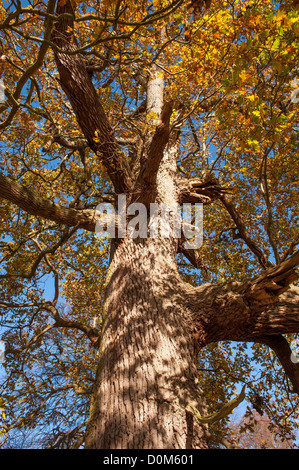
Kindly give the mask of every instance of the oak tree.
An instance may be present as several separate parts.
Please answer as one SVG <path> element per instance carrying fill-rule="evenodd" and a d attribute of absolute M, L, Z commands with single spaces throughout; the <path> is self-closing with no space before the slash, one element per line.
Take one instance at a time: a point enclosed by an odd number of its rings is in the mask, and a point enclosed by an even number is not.
<path fill-rule="evenodd" d="M 250 0 L 187 2 L 182 0 L 98 1 L 55 0 L 0 3 L 0 66 L 4 87 L 1 114 L 0 206 L 1 214 L 1 324 L 6 348 L 0 407 L 2 412 L 1 437 L 6 440 L 14 429 L 47 427 L 47 445 L 54 447 L 125 448 L 209 448 L 229 440 L 228 414 L 245 395 L 249 404 L 265 410 L 272 420 L 284 421 L 284 432 L 290 434 L 294 431 L 299 389 L 299 368 L 289 344 L 299 331 L 297 272 L 298 263 L 298 129 L 297 78 L 299 18 L 297 5 L 292 1 Z M 203 204 L 204 239 L 201 247 L 187 243 L 187 233 L 151 236 L 151 218 L 149 214 L 153 204 L 169 208 L 170 226 L 177 220 L 176 210 L 186 204 Z M 116 233 L 110 240 L 99 237 L 97 227 L 111 219 L 96 209 L 101 202 L 115 207 Z M 137 237 L 123 231 L 119 195 L 134 209 L 126 213 L 126 224 L 136 225 Z M 144 233 L 134 217 L 144 207 L 148 216 Z M 245 385 L 240 398 L 233 398 L 237 385 Z"/>

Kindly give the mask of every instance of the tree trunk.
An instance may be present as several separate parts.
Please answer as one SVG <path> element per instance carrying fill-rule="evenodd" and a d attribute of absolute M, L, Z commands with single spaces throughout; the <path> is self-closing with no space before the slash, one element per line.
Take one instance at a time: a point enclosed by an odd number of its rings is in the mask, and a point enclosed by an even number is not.
<path fill-rule="evenodd" d="M 154 449 L 195 448 L 206 447 L 206 429 L 193 426 L 192 417 L 184 410 L 188 401 L 196 402 L 197 407 L 203 412 L 202 395 L 199 389 L 195 361 L 195 345 L 192 339 L 192 323 L 187 311 L 179 307 L 185 303 L 177 291 L 177 287 L 181 282 L 175 267 L 175 252 L 169 241 L 125 239 L 116 250 L 109 272 L 109 281 L 105 306 L 105 317 L 98 369 L 86 441 L 86 448 Z"/>
<path fill-rule="evenodd" d="M 171 236 L 167 238 L 126 238 L 118 243 L 109 268 L 105 305 L 105 314 L 97 375 L 92 402 L 86 441 L 86 448 L 160 449 L 205 448 L 207 444 L 208 433 L 206 427 L 199 427 L 185 408 L 188 403 L 193 402 L 202 414 L 206 414 L 203 395 L 199 387 L 195 360 L 197 349 L 193 328 L 193 319 L 190 311 L 186 307 L 186 285 L 179 276 L 176 264 L 177 240 Z M 166 150 L 159 169 L 155 194 L 157 203 L 163 202 L 170 207 L 174 205 L 178 196 L 175 182 L 176 152 L 174 147 Z"/>

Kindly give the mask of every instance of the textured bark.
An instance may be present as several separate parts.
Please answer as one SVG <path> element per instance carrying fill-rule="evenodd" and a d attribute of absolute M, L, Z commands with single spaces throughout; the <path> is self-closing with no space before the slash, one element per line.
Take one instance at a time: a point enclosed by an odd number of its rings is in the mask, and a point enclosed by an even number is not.
<path fill-rule="evenodd" d="M 126 238 L 119 243 L 109 269 L 105 306 L 105 315 L 98 370 L 86 439 L 86 448 L 207 448 L 208 436 L 207 427 L 200 427 L 186 410 L 187 403 L 191 403 L 198 408 L 203 415 L 207 414 L 204 398 L 198 382 L 196 366 L 197 336 L 194 334 L 192 312 L 185 308 L 185 297 L 188 286 L 179 277 L 176 266 L 177 240 L 171 237 L 165 239 L 138 239 Z M 177 187 L 175 183 L 176 155 L 175 148 L 165 153 L 157 174 L 156 189 L 156 202 L 163 202 L 169 206 L 174 204 L 178 197 Z"/>
<path fill-rule="evenodd" d="M 186 308 L 193 312 L 194 325 L 205 330 L 204 342 L 199 344 L 200 348 L 212 342 L 219 341 L 259 341 L 260 336 L 270 336 L 290 333 L 299 332 L 299 287 L 292 286 L 275 300 L 271 297 L 272 301 L 269 305 L 265 306 L 263 302 L 248 302 L 248 298 L 246 294 L 244 296 L 244 285 L 239 283 L 226 283 L 221 285 L 207 284 L 193 289 L 189 289 L 188 296 L 186 290 Z"/>
<path fill-rule="evenodd" d="M 151 185 L 155 183 L 161 160 L 162 160 L 163 156 L 164 149 L 168 141 L 169 137 L 169 126 L 170 118 L 172 111 L 172 102 L 166 102 L 162 108 L 157 126 L 149 147 L 146 163 L 144 168 L 141 172 L 141 180 L 147 184 Z"/>
<path fill-rule="evenodd" d="M 207 446 L 207 430 L 195 424 L 186 411 L 186 405 L 190 402 L 200 409 L 202 414 L 206 414 L 202 392 L 199 387 L 195 362 L 195 345 L 193 341 L 192 320 L 190 313 L 182 308 L 184 304 L 179 287 L 182 283 L 175 268 L 175 246 L 169 246 L 169 240 L 165 241 L 125 239 L 116 251 L 109 272 L 109 280 L 105 310 L 105 320 L 100 355 L 100 359 L 86 440 L 86 448 L 203 448 Z"/>
<path fill-rule="evenodd" d="M 119 151 L 100 101 L 79 55 L 70 54 L 76 49 L 72 34 L 66 30 L 73 24 L 68 18 L 57 24 L 52 40 L 67 53 L 56 52 L 55 56 L 62 86 L 68 96 L 85 137 L 94 151 L 101 155 L 116 192 L 125 192 L 131 196 L 131 201 L 143 202 L 148 207 L 151 202 L 163 203 L 172 206 L 176 203 L 191 202 L 210 203 L 219 197 L 234 221 L 242 238 L 257 257 L 265 272 L 258 278 L 247 284 L 204 285 L 196 289 L 180 280 L 176 266 L 176 253 L 181 250 L 197 267 L 201 260 L 195 252 L 184 250 L 183 240 L 167 239 L 121 239 L 116 243 L 107 281 L 104 324 L 99 354 L 99 363 L 86 436 L 86 448 L 206 448 L 209 438 L 207 427 L 196 424 L 185 408 L 189 404 L 195 406 L 203 417 L 207 414 L 204 397 L 198 383 L 196 360 L 198 350 L 211 342 L 225 340 L 261 340 L 262 336 L 277 335 L 289 331 L 299 331 L 299 323 L 291 308 L 287 306 L 288 318 L 280 313 L 277 299 L 295 278 L 294 268 L 298 258 L 270 271 L 266 269 L 269 265 L 263 253 L 250 237 L 240 216 L 213 176 L 202 181 L 178 178 L 176 170 L 177 141 L 169 136 L 169 123 L 172 110 L 172 102 L 163 102 L 163 75 L 154 68 L 147 88 L 147 112 L 151 119 L 156 115 L 160 117 L 155 129 L 146 136 L 143 154 L 140 159 L 140 171 L 134 182 L 127 163 Z M 291 371 L 295 390 L 298 371 L 291 370 L 285 359 L 285 351 L 279 350 L 280 356 L 285 362 L 285 369 Z M 68 10 L 68 2 L 63 6 L 57 6 L 60 13 Z"/>

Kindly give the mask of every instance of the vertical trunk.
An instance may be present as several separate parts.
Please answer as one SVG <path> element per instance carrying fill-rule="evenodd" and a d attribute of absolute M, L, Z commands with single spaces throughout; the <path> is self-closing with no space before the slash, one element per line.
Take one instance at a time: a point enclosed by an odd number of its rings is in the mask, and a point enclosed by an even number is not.
<path fill-rule="evenodd" d="M 105 306 L 105 313 L 99 363 L 86 438 L 86 448 L 175 448 L 206 447 L 206 429 L 197 427 L 186 410 L 186 405 L 191 402 L 204 413 L 198 388 L 194 346 L 192 339 L 192 316 L 185 307 L 183 284 L 176 270 L 177 241 L 171 237 L 162 239 L 138 239 L 126 238 L 118 242 L 109 270 Z M 169 144 L 169 125 L 172 108 L 171 102 L 163 104 L 164 78 L 154 66 L 147 90 L 147 112 L 151 123 L 158 121 L 155 131 L 145 139 L 144 159 L 133 189 L 131 172 L 125 157 L 119 152 L 103 108 L 80 56 L 54 51 L 62 85 L 71 103 L 79 124 L 92 149 L 99 154 L 117 193 L 131 194 L 133 201 L 145 202 L 148 209 L 151 202 L 163 203 L 170 207 L 178 201 L 175 184 L 176 164 L 176 147 L 166 149 Z M 53 33 L 53 42 L 67 52 L 73 52 L 75 47 L 72 34 L 73 20 L 69 2 L 58 2 L 57 14 L 70 13 L 58 22 Z"/>
<path fill-rule="evenodd" d="M 178 274 L 176 266 L 176 240 L 170 237 L 163 239 L 140 239 L 126 238 L 118 245 L 109 269 L 109 276 L 106 295 L 104 326 L 99 363 L 86 440 L 86 448 L 98 448 L 147 449 L 202 448 L 206 447 L 207 431 L 205 427 L 198 427 L 185 409 L 187 402 L 192 401 L 205 414 L 202 404 L 202 395 L 197 383 L 194 344 L 192 340 L 192 319 L 185 307 L 184 284 Z M 175 161 L 170 152 L 165 154 L 158 176 L 158 202 L 162 201 L 170 206 L 175 200 L 174 170 Z"/>
<path fill-rule="evenodd" d="M 110 268 L 109 280 L 106 303 L 106 316 L 101 348 L 101 353 L 86 442 L 87 448 L 189 448 L 193 446 L 204 447 L 203 432 L 193 429 L 185 410 L 186 402 L 200 399 L 200 392 L 196 383 L 196 368 L 194 364 L 194 347 L 191 340 L 191 324 L 185 311 L 181 311 L 179 307 L 183 302 L 177 290 L 180 280 L 174 267 L 173 251 L 168 241 L 126 239 L 117 250 Z"/>

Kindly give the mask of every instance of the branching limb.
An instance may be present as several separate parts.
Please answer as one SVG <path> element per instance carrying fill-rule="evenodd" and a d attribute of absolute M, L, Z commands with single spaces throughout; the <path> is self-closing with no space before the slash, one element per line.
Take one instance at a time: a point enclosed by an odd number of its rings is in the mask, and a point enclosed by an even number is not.
<path fill-rule="evenodd" d="M 55 320 L 54 327 L 60 327 L 79 330 L 85 334 L 94 345 L 97 345 L 100 337 L 100 332 L 97 328 L 91 327 L 78 321 L 65 319 L 60 316 L 59 311 L 52 302 L 44 302 L 42 305 L 44 309 L 50 312 Z"/>
<path fill-rule="evenodd" d="M 244 385 L 239 395 L 223 406 L 219 411 L 207 416 L 202 417 L 197 408 L 190 404 L 187 405 L 186 410 L 191 413 L 192 413 L 196 420 L 201 424 L 213 424 L 226 417 L 244 400 L 245 396 L 245 391 L 246 385 Z"/>
<path fill-rule="evenodd" d="M 182 253 L 196 269 L 203 268 L 204 268 L 203 262 L 200 254 L 199 250 L 185 248 L 183 239 L 180 239 L 178 245 L 178 253 Z"/>
<path fill-rule="evenodd" d="M 241 237 L 245 242 L 250 249 L 257 258 L 261 266 L 265 269 L 270 265 L 265 255 L 250 236 L 247 230 L 244 222 L 240 214 L 239 214 L 230 198 L 226 194 L 221 194 L 219 198 L 226 209 L 235 223 L 239 233 Z"/>
<path fill-rule="evenodd" d="M 172 113 L 172 102 L 166 102 L 163 106 L 156 129 L 151 142 L 149 148 L 145 165 L 141 173 L 141 179 L 150 185 L 155 183 L 160 164 L 162 160 L 165 147 L 168 141 L 169 137 L 169 127 L 170 117 Z"/>
<path fill-rule="evenodd" d="M 41 331 L 32 338 L 30 339 L 26 345 L 22 350 L 22 352 L 26 351 L 27 350 L 40 339 L 49 331 L 55 327 L 55 325 L 51 324 L 52 325 L 48 325 Z"/>
<path fill-rule="evenodd" d="M 189 179 L 182 178 L 178 181 L 179 191 L 179 203 L 196 203 L 209 204 L 218 199 L 228 191 L 228 188 L 222 187 L 218 184 L 218 180 L 214 179 L 212 175 L 207 175 L 210 176 L 206 179 L 198 179 L 198 178 L 187 180 Z"/>
<path fill-rule="evenodd" d="M 68 97 L 73 109 L 80 127 L 91 148 L 98 156 L 103 165 L 106 167 L 108 174 L 115 188 L 116 192 L 127 193 L 132 189 L 132 177 L 130 168 L 124 156 L 120 151 L 113 135 L 113 132 L 109 123 L 98 94 L 87 71 L 83 57 L 78 54 L 70 55 L 68 53 L 76 49 L 75 39 L 73 35 L 74 20 L 69 17 L 57 22 L 52 37 L 53 42 L 60 48 L 61 52 L 54 51 L 56 63 L 60 76 L 60 82 L 63 89 Z M 65 2 L 58 2 L 57 9 L 57 14 L 68 13 L 72 14 L 71 2 L 67 1 Z"/>
<path fill-rule="evenodd" d="M 243 294 L 251 306 L 259 304 L 259 306 L 265 305 L 269 305 L 278 301 L 278 296 L 287 290 L 292 283 L 298 279 L 298 275 L 294 269 L 299 265 L 299 250 L 297 252 L 277 266 L 270 268 L 244 286 Z"/>
<path fill-rule="evenodd" d="M 87 423 L 83 423 L 70 430 L 65 432 L 61 432 L 61 431 L 55 436 L 54 441 L 52 444 L 47 447 L 49 449 L 60 448 L 64 445 L 70 448 L 70 443 L 72 443 L 75 437 L 79 435 L 80 435 L 82 429 L 86 424 Z M 84 441 L 84 435 L 76 439 L 75 445 L 71 445 L 71 448 L 78 448 Z"/>
<path fill-rule="evenodd" d="M 49 199 L 41 198 L 22 185 L 8 177 L 0 174 L 0 197 L 5 199 L 13 203 L 30 214 L 35 216 L 39 216 L 56 222 L 71 227 L 83 228 L 94 233 L 96 225 L 97 219 L 94 210 L 89 209 L 81 210 L 69 208 L 50 201 Z"/>
<path fill-rule="evenodd" d="M 47 14 L 51 16 L 46 17 L 45 22 L 45 27 L 44 38 L 35 62 L 25 71 L 17 83 L 14 93 L 10 96 L 12 104 L 11 110 L 8 116 L 4 121 L 0 123 L 0 130 L 6 128 L 11 122 L 13 118 L 19 107 L 18 100 L 20 97 L 24 86 L 29 78 L 36 73 L 36 72 L 42 65 L 47 51 L 49 47 L 48 41 L 49 41 L 51 35 L 53 24 L 53 18 L 51 15 L 54 11 L 56 0 L 49 0 L 47 8 Z"/>
<path fill-rule="evenodd" d="M 61 146 L 70 150 L 83 150 L 90 146 L 89 145 L 87 141 L 88 140 L 82 139 L 71 140 L 61 135 L 59 129 L 55 128 L 52 135 L 49 139 L 44 145 L 43 149 L 41 149 L 45 152 L 48 152 L 53 144 L 55 142 L 60 144 Z"/>
<path fill-rule="evenodd" d="M 255 343 L 256 342 L 267 345 L 273 350 L 280 362 L 293 387 L 293 393 L 297 393 L 299 396 L 299 363 L 292 361 L 292 351 L 287 340 L 284 336 L 280 335 L 272 335 L 267 336 L 265 335 L 255 339 Z"/>
<path fill-rule="evenodd" d="M 288 334 L 299 333 L 299 288 L 291 284 L 299 278 L 295 268 L 299 265 L 299 251 L 277 266 L 269 268 L 254 279 L 244 284 L 235 282 L 218 285 L 208 284 L 195 288 L 187 287 L 186 292 L 186 307 L 191 313 L 193 321 L 192 326 L 195 351 L 210 343 L 220 341 L 245 341 L 261 343 L 270 346 L 277 356 L 293 386 L 293 393 L 299 393 L 299 365 L 292 362 L 292 352 L 287 341 L 282 335 Z"/>
<path fill-rule="evenodd" d="M 222 341 L 255 341 L 255 338 L 299 332 L 299 288 L 291 285 L 298 277 L 295 269 L 299 262 L 299 251 L 278 266 L 270 268 L 254 279 L 245 283 L 231 282 L 220 284 L 206 284 L 197 288 L 182 286 L 185 291 L 185 308 L 191 312 L 193 323 L 194 338 L 197 350 L 211 342 Z"/>

